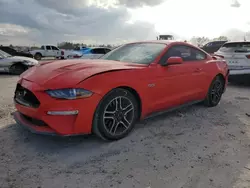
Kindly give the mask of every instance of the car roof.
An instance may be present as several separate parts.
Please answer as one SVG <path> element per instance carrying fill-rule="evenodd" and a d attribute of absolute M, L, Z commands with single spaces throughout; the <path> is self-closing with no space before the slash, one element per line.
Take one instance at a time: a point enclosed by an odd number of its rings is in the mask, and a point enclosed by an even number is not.
<path fill-rule="evenodd" d="M 250 41 L 229 41 L 231 42 L 227 42 L 224 44 L 228 44 L 239 43 L 250 43 Z"/>
<path fill-rule="evenodd" d="M 169 45 L 172 44 L 189 44 L 186 42 L 171 40 L 149 40 L 147 41 L 140 41 L 128 43 L 128 44 L 141 43 L 156 43 Z M 189 45 L 191 45 L 190 43 Z"/>
<path fill-rule="evenodd" d="M 96 48 L 101 49 L 99 48 L 104 49 L 111 49 L 108 47 L 86 47 L 92 49 L 98 49 Z"/>
<path fill-rule="evenodd" d="M 14 49 L 12 47 L 8 46 L 0 46 L 0 48 L 9 48 Z"/>
<path fill-rule="evenodd" d="M 187 42 L 180 41 L 170 40 L 150 40 L 148 41 L 142 41 L 127 43 L 128 44 L 144 43 L 153 43 L 157 44 L 158 42 L 158 44 L 173 45 L 184 45 L 199 49 L 198 47 L 194 45 Z"/>
<path fill-rule="evenodd" d="M 227 42 L 227 40 L 222 40 L 224 41 L 219 40 L 215 40 L 217 41 L 212 41 L 207 43 L 220 42 Z"/>
<path fill-rule="evenodd" d="M 40 46 L 53 46 L 58 47 L 56 45 L 46 44 Z"/>

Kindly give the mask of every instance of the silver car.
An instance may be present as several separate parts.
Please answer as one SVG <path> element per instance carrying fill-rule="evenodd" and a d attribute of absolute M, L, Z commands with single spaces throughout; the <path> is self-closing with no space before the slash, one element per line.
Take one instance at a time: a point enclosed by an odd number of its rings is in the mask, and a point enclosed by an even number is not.
<path fill-rule="evenodd" d="M 28 69 L 29 68 L 33 66 L 38 64 L 38 61 L 34 59 L 26 57 L 18 56 L 12 56 L 9 54 L 1 50 L 0 51 L 0 72 L 10 73 L 12 74 L 16 74 L 18 75 L 22 73 Z"/>
<path fill-rule="evenodd" d="M 215 56 L 225 59 L 228 65 L 230 72 L 229 77 L 229 81 L 246 83 L 250 81 L 250 42 L 244 41 L 241 41 L 237 42 L 228 42 L 223 45 L 222 46 L 216 53 L 215 51 Z"/>

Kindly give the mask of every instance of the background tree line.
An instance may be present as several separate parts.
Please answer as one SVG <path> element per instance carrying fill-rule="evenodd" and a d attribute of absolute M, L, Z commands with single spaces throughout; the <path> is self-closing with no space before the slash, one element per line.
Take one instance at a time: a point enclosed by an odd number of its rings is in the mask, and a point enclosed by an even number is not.
<path fill-rule="evenodd" d="M 60 49 L 71 50 L 78 50 L 82 47 L 107 47 L 111 48 L 115 47 L 115 45 L 107 44 L 103 44 L 99 45 L 95 44 L 75 43 L 71 42 L 62 42 L 57 44 L 57 45 Z M 207 37 L 203 36 L 204 37 L 192 37 L 188 42 L 192 44 L 197 46 L 201 46 L 209 42 L 214 41 L 229 41 L 227 37 L 225 36 L 220 36 L 217 38 L 211 39 Z M 34 46 L 26 47 L 30 50 L 39 49 L 40 47 L 41 46 L 37 46 L 33 45 Z M 16 48 L 17 46 L 16 47 L 11 44 L 9 46 L 13 48 Z"/>
<path fill-rule="evenodd" d="M 225 36 L 219 36 L 218 38 L 210 39 L 208 37 L 204 37 L 204 36 L 202 37 L 192 37 L 189 42 L 197 46 L 199 46 L 199 47 L 204 45 L 209 42 L 214 41 L 229 41 L 229 39 Z"/>
<path fill-rule="evenodd" d="M 111 48 L 115 46 L 108 44 L 104 45 L 106 44 L 99 45 L 91 44 L 78 43 L 66 42 L 61 42 L 63 43 L 58 43 L 57 46 L 62 49 L 69 50 L 78 50 L 82 47 L 107 47 Z"/>

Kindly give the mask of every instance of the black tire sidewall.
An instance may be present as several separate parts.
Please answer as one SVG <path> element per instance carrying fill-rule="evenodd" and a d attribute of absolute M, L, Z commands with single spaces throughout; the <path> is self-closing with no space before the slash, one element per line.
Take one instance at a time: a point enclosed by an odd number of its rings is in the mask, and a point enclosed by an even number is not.
<path fill-rule="evenodd" d="M 216 103 L 212 101 L 214 100 L 211 99 L 211 94 L 214 84 L 218 81 L 220 81 L 222 85 L 224 84 L 222 79 L 218 76 L 216 76 L 213 80 L 209 88 L 209 89 L 205 102 L 207 106 L 213 107 L 217 105 L 218 105 L 221 99 L 223 93 L 221 93 L 220 98 L 220 100 L 219 99 Z"/>
<path fill-rule="evenodd" d="M 129 134 L 132 130 L 133 129 L 138 118 L 138 103 L 136 100 L 136 99 L 132 93 L 127 90 L 118 88 L 120 89 L 115 89 L 110 92 L 106 95 L 104 97 L 98 106 L 98 107 L 95 114 L 94 120 L 94 124 L 95 128 L 94 129 L 97 135 L 103 139 L 110 140 L 117 140 L 123 138 Z M 110 134 L 105 128 L 102 118 L 103 118 L 104 110 L 110 101 L 114 99 L 115 97 L 119 97 L 120 96 L 125 96 L 133 103 L 134 107 L 134 117 L 130 127 L 123 133 L 115 136 Z"/>
<path fill-rule="evenodd" d="M 37 53 L 34 55 L 34 58 L 37 60 L 41 60 L 42 56 L 41 54 Z"/>
<path fill-rule="evenodd" d="M 10 69 L 10 73 L 15 75 L 19 75 L 26 71 L 28 69 L 23 65 L 19 64 L 15 64 L 11 66 Z M 21 68 L 19 70 L 21 71 L 16 71 L 15 68 L 17 67 Z"/>

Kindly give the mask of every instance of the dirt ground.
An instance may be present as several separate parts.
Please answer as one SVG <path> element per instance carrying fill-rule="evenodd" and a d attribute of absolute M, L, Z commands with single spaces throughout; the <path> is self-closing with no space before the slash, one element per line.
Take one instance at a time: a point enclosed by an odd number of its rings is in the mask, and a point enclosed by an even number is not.
<path fill-rule="evenodd" d="M 250 86 L 240 86 L 230 85 L 225 93 L 219 106 L 212 108 L 206 108 L 201 105 L 195 105 L 139 123 L 131 134 L 122 140 L 110 143 L 104 142 L 93 136 L 64 138 L 35 135 L 15 124 L 10 114 L 14 110 L 12 99 L 17 77 L 0 75 L 0 188 L 14 187 L 23 188 L 96 188 L 107 188 L 111 187 L 128 188 L 201 188 L 213 187 L 228 188 L 250 188 L 250 118 L 246 114 L 250 114 Z"/>

